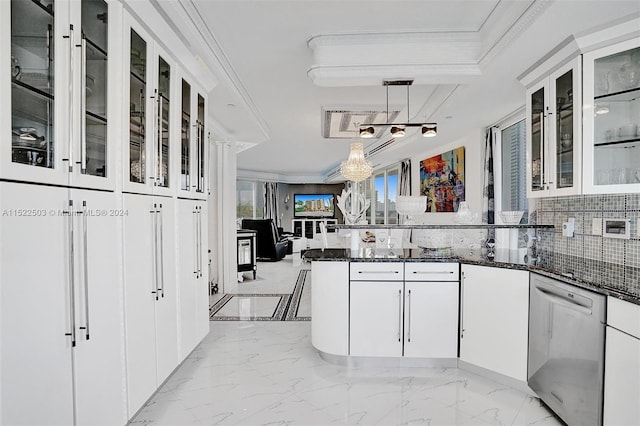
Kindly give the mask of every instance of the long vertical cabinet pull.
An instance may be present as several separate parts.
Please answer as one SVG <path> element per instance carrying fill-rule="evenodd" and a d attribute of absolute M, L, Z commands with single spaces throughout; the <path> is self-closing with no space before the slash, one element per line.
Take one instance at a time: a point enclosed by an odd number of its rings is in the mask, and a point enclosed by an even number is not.
<path fill-rule="evenodd" d="M 194 273 L 197 279 L 198 275 L 198 225 L 197 206 L 194 206 L 193 217 L 194 244 Z"/>
<path fill-rule="evenodd" d="M 197 234 L 198 242 L 198 250 L 197 254 L 198 264 L 198 278 L 202 278 L 202 223 L 201 206 L 198 206 L 197 214 L 198 220 L 198 230 Z"/>
<path fill-rule="evenodd" d="M 82 34 L 81 43 L 81 82 L 82 80 L 81 89 L 80 121 L 81 125 L 81 173 L 86 175 L 87 169 L 87 149 L 86 126 L 86 64 L 87 59 L 86 52 L 86 38 L 84 34 Z"/>
<path fill-rule="evenodd" d="M 540 112 L 540 150 L 541 162 L 540 169 L 541 177 L 540 184 L 543 191 L 545 188 L 546 181 L 545 158 L 545 142 L 544 144 L 545 136 L 545 124 L 544 122 L 546 118 L 544 112 Z"/>
<path fill-rule="evenodd" d="M 138 182 L 144 182 L 148 165 L 148 164 L 143 163 L 143 147 L 145 143 L 146 133 L 146 124 L 145 126 L 146 118 L 146 106 L 144 94 L 144 89 L 140 89 L 139 99 L 141 112 L 140 115 L 139 143 L 138 155 L 140 167 L 138 178 Z"/>
<path fill-rule="evenodd" d="M 74 99 L 74 47 L 74 29 L 73 25 L 70 25 L 69 34 L 68 36 L 63 36 L 63 38 L 68 38 L 69 44 L 69 61 L 68 76 L 69 80 L 68 89 L 69 101 L 73 103 Z M 68 169 L 69 173 L 73 173 L 73 154 L 74 128 L 73 124 L 74 118 L 74 113 L 69 113 L 68 123 L 69 129 L 68 128 L 69 135 L 67 159 L 63 158 L 62 161 L 68 161 Z M 71 210 L 70 213 L 72 215 Z"/>
<path fill-rule="evenodd" d="M 159 278 L 158 282 L 159 286 L 158 291 L 163 298 L 164 296 L 164 271 L 163 236 L 163 217 L 162 204 L 159 204 L 159 208 L 157 212 L 159 219 L 159 263 Z"/>
<path fill-rule="evenodd" d="M 152 216 L 153 242 L 153 289 L 151 293 L 155 295 L 155 300 L 158 301 L 157 282 L 157 228 L 156 209 L 157 205 L 153 203 L 153 208 L 150 212 Z"/>
<path fill-rule="evenodd" d="M 398 304 L 399 308 L 398 325 L 398 334 L 397 332 L 398 338 L 398 342 L 401 342 L 402 321 L 402 292 L 401 288 L 398 292 Z"/>
<path fill-rule="evenodd" d="M 157 160 L 155 151 L 157 144 L 157 140 L 153 143 L 151 143 L 151 154 L 150 158 L 151 166 L 151 175 L 150 177 L 153 181 L 153 186 L 157 186 L 156 176 L 158 175 L 157 168 Z M 159 122 L 157 113 L 158 99 L 158 92 L 156 88 L 152 97 L 151 95 L 151 99 L 153 99 L 153 111 L 152 116 L 154 120 L 154 133 L 156 138 L 158 138 L 158 126 Z M 154 204 L 154 213 L 156 207 Z"/>
<path fill-rule="evenodd" d="M 90 319 L 89 296 L 89 285 L 88 262 L 88 226 L 87 203 L 85 199 L 83 202 L 83 212 L 82 210 L 83 218 L 83 267 L 84 289 L 85 317 L 85 326 L 80 328 L 85 330 L 85 339 L 90 340 Z"/>
<path fill-rule="evenodd" d="M 158 92 L 157 97 L 158 106 L 157 121 L 158 121 L 157 146 L 158 153 L 157 154 L 157 164 L 158 164 L 156 172 L 156 182 L 158 186 L 164 186 L 164 182 L 163 165 L 162 163 L 163 159 L 163 154 L 162 150 L 163 148 L 162 139 L 163 125 L 162 121 L 163 117 L 163 100 L 162 93 Z"/>
<path fill-rule="evenodd" d="M 464 291 L 465 275 L 463 271 L 461 274 L 461 279 L 460 284 L 461 282 L 460 297 L 460 338 L 462 339 L 464 336 L 464 299 L 465 295 Z"/>
<path fill-rule="evenodd" d="M 409 288 L 407 296 L 407 342 L 411 342 L 411 291 Z"/>
<path fill-rule="evenodd" d="M 72 348 L 76 346 L 75 312 L 75 289 L 74 274 L 75 270 L 74 259 L 74 220 L 73 201 L 69 200 L 68 208 L 69 207 L 68 213 L 69 221 L 69 276 L 69 313 L 70 333 L 65 333 L 65 335 L 71 337 L 71 342 Z"/>

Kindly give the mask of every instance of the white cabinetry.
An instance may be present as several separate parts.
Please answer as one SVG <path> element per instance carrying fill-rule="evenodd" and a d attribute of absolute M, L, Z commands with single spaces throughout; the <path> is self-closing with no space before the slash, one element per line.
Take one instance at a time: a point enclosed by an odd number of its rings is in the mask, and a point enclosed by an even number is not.
<path fill-rule="evenodd" d="M 178 260 L 178 275 L 180 334 L 180 359 L 185 358 L 208 332 L 208 276 L 206 269 L 207 262 L 206 227 L 206 204 L 200 201 L 190 200 L 178 200 L 177 252 Z"/>
<path fill-rule="evenodd" d="M 318 350 L 328 354 L 343 356 L 348 355 L 349 345 L 349 262 L 327 261 L 312 262 L 312 283 L 311 292 L 312 312 L 311 331 L 312 345 Z"/>
<path fill-rule="evenodd" d="M 175 263 L 173 262 L 175 225 L 173 200 L 169 198 L 153 197 L 142 195 L 124 194 L 124 208 L 129 214 L 125 216 L 124 231 L 125 304 L 125 321 L 127 341 L 127 364 L 129 400 L 129 415 L 133 415 L 172 371 L 178 365 L 177 324 L 177 296 Z"/>
<path fill-rule="evenodd" d="M 585 193 L 617 193 L 640 192 L 640 77 L 640 41 L 637 36 L 630 40 L 589 52 L 583 55 L 585 110 L 584 108 Z"/>
<path fill-rule="evenodd" d="M 37 2 L 14 0 L 0 2 L 0 50 L 7 65 L 0 70 L 0 85 L 2 94 L 7 94 L 0 107 L 0 131 L 5 142 L 0 147 L 0 176 L 7 179 L 84 187 L 114 189 L 115 149 L 111 149 L 117 139 L 114 131 L 117 127 L 118 96 L 106 96 L 109 92 L 118 94 L 119 79 L 115 77 L 118 63 L 110 48 L 119 45 L 122 10 L 120 2 L 47 0 Z"/>
<path fill-rule="evenodd" d="M 364 356 L 434 358 L 457 358 L 458 298 L 458 263 L 414 263 L 391 262 L 387 263 L 351 263 L 350 300 L 350 356 Z"/>
<path fill-rule="evenodd" d="M 526 105 L 527 115 L 527 197 L 542 197 L 578 194 L 581 189 L 580 181 L 581 175 L 581 95 L 582 91 L 581 76 L 581 58 L 578 56 L 528 88 Z"/>
<path fill-rule="evenodd" d="M 458 311 L 459 289 L 459 263 L 405 263 L 405 284 L 404 333 L 405 337 L 404 352 L 404 357 L 443 358 L 456 358 L 458 346 Z"/>
<path fill-rule="evenodd" d="M 321 234 L 320 227 L 320 223 L 324 222 L 326 226 L 327 225 L 335 225 L 338 221 L 335 219 L 292 219 L 292 231 L 294 235 L 300 237 L 304 237 L 308 239 L 313 239 Z"/>
<path fill-rule="evenodd" d="M 640 306 L 617 299 L 609 297 L 607 311 L 604 404 L 604 425 L 636 425 L 640 423 Z"/>
<path fill-rule="evenodd" d="M 526 382 L 527 378 L 528 314 L 529 294 L 529 271 L 523 271 L 471 265 L 462 265 L 461 293 L 460 360 Z"/>
<path fill-rule="evenodd" d="M 124 388 L 123 336 L 122 323 L 117 318 L 122 316 L 121 290 L 116 284 L 120 275 L 119 260 L 112 254 L 118 251 L 118 216 L 100 213 L 117 211 L 115 194 L 0 182 L 1 209 L 8 214 L 2 216 L 1 227 L 3 245 L 0 260 L 2 264 L 1 284 L 2 318 L 2 424 L 121 424 L 126 422 Z"/>

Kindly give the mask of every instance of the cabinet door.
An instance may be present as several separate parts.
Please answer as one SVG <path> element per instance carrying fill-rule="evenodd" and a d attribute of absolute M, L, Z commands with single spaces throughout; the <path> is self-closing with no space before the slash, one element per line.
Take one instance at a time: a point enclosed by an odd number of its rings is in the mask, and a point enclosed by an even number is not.
<path fill-rule="evenodd" d="M 156 198 L 157 212 L 157 259 L 156 263 L 157 269 L 157 286 L 159 294 L 155 307 L 156 346 L 157 366 L 157 376 L 158 384 L 162 383 L 175 368 L 178 364 L 177 315 L 177 298 L 175 240 L 175 202 L 169 198 Z"/>
<path fill-rule="evenodd" d="M 195 160 L 195 177 L 196 179 L 195 186 L 196 193 L 200 195 L 201 198 L 206 198 L 207 186 L 207 160 L 208 156 L 207 145 L 208 147 L 205 123 L 205 97 L 198 92 L 196 99 L 197 101 L 196 109 L 197 113 L 197 118 L 195 126 L 196 131 L 194 156 Z"/>
<path fill-rule="evenodd" d="M 527 136 L 526 140 L 527 148 L 527 197 L 539 197 L 548 194 L 547 157 L 548 148 L 547 144 L 548 122 L 548 107 L 549 91 L 546 79 L 544 81 L 527 90 L 527 100 L 526 104 L 527 118 Z"/>
<path fill-rule="evenodd" d="M 75 350 L 76 416 L 78 424 L 102 425 L 123 424 L 127 421 L 124 391 L 125 387 L 124 342 L 122 293 L 119 255 L 121 248 L 119 228 L 124 212 L 117 208 L 116 195 L 111 193 L 82 190 L 72 191 L 75 209 L 82 213 L 76 216 L 76 251 L 77 264 L 76 319 L 78 342 Z"/>
<path fill-rule="evenodd" d="M 546 133 L 549 140 L 548 171 L 547 175 L 551 195 L 571 195 L 580 193 L 581 185 L 581 154 L 582 150 L 581 125 L 581 110 L 582 100 L 581 91 L 582 87 L 581 78 L 581 58 L 577 57 L 551 75 L 549 80 L 550 88 L 550 110 L 549 119 L 550 131 Z"/>
<path fill-rule="evenodd" d="M 402 356 L 403 342 L 403 282 L 365 281 L 350 281 L 350 356 L 370 356 L 393 357 Z"/>
<path fill-rule="evenodd" d="M 157 388 L 156 367 L 156 345 L 155 308 L 157 293 L 155 242 L 156 231 L 155 226 L 155 211 L 152 197 L 142 195 L 124 194 L 123 208 L 129 213 L 124 219 L 124 277 L 126 348 L 129 412 L 129 417 L 134 414 Z"/>
<path fill-rule="evenodd" d="M 177 237 L 179 262 L 178 267 L 178 279 L 180 316 L 180 354 L 182 359 L 192 351 L 196 343 L 196 319 L 197 275 L 196 243 L 197 223 L 197 214 L 194 200 L 177 200 L 178 207 L 177 226 L 178 230 Z"/>
<path fill-rule="evenodd" d="M 3 100 L 0 106 L 0 129 L 3 136 L 0 154 L 0 173 L 2 177 L 24 181 L 52 183 L 66 185 L 69 178 L 72 121 L 70 115 L 57 113 L 69 110 L 74 87 L 68 82 L 74 71 L 70 53 L 73 49 L 70 34 L 68 2 L 48 0 L 37 2 L 13 0 L 0 2 L 0 51 L 3 55 L 10 55 L 11 68 L 3 66 L 0 72 L 0 83 Z"/>
<path fill-rule="evenodd" d="M 462 299 L 461 314 L 460 355 L 461 360 L 511 377 L 521 381 L 527 381 L 528 314 L 529 296 L 529 272 L 471 265 L 462 265 Z"/>
<path fill-rule="evenodd" d="M 458 328 L 458 309 L 459 287 L 458 282 L 407 282 L 405 286 L 404 331 L 404 356 L 409 357 L 442 358 L 457 358 Z"/>
<path fill-rule="evenodd" d="M 0 182 L 0 203 L 2 210 L 0 221 L 1 242 L 0 263 L 0 284 L 1 396 L 2 424 L 51 424 L 68 425 L 73 423 L 72 364 L 72 338 L 66 334 L 71 333 L 73 308 L 72 289 L 69 275 L 71 239 L 70 216 L 61 213 L 69 208 L 67 189 L 41 186 Z"/>
<path fill-rule="evenodd" d="M 584 164 L 584 173 L 585 193 L 621 193 L 640 192 L 640 121 L 639 117 L 640 105 L 640 41 L 636 38 L 583 54 L 584 78 Z"/>
<path fill-rule="evenodd" d="M 198 207 L 199 223 L 198 230 L 201 270 L 200 275 L 196 283 L 196 294 L 195 298 L 196 306 L 196 343 L 200 342 L 209 332 L 209 327 L 210 323 L 209 318 L 209 257 L 208 230 L 208 213 L 207 202 L 196 202 L 196 207 Z"/>
<path fill-rule="evenodd" d="M 607 327 L 606 334 L 605 380 L 604 393 L 604 425 L 640 425 L 640 366 L 640 339 L 617 330 L 611 327 Z"/>

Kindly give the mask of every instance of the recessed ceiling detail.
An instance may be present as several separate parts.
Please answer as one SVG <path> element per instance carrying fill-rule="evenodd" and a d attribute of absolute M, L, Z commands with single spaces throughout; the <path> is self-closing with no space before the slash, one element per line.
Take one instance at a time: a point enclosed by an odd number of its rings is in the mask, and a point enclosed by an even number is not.
<path fill-rule="evenodd" d="M 370 110 L 332 110 L 322 109 L 322 115 L 323 119 L 322 126 L 322 136 L 325 138 L 346 139 L 359 137 L 359 125 L 365 123 L 386 123 L 391 122 L 396 119 L 400 111 L 397 107 L 388 111 L 388 121 L 387 119 L 387 110 L 378 111 Z M 385 131 L 385 127 L 378 127 L 373 138 L 379 138 Z"/>

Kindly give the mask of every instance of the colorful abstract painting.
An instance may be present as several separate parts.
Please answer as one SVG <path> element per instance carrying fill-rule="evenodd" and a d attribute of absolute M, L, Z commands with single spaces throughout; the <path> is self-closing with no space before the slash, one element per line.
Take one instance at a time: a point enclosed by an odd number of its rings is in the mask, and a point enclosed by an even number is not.
<path fill-rule="evenodd" d="M 420 162 L 420 195 L 428 196 L 427 205 L 427 212 L 456 212 L 460 202 L 465 201 L 465 168 L 464 147 L 460 147 L 450 151 L 425 159 Z"/>

